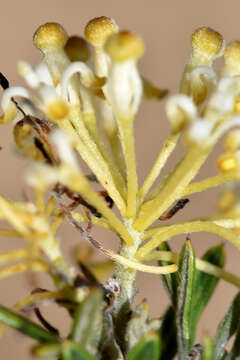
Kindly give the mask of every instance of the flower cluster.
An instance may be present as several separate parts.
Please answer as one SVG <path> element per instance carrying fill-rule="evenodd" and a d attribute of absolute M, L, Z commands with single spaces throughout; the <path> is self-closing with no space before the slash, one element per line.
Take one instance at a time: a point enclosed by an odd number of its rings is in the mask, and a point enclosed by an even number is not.
<path fill-rule="evenodd" d="M 19 153 L 31 159 L 26 175 L 26 181 L 35 191 L 35 202 L 17 202 L 0 197 L 0 217 L 10 223 L 14 229 L 0 229 L 2 235 L 20 237 L 26 240 L 27 248 L 0 255 L 0 263 L 17 260 L 21 263 L 0 270 L 0 278 L 21 271 L 48 271 L 59 290 L 73 286 L 76 280 L 76 271 L 65 262 L 56 233 L 60 224 L 66 219 L 98 250 L 118 265 L 114 276 L 121 289 L 117 296 L 116 308 L 127 301 L 131 302 L 135 292 L 134 283 L 136 270 L 160 274 L 165 274 L 177 271 L 178 256 L 168 251 L 159 251 L 158 246 L 175 235 L 203 231 L 215 233 L 240 248 L 240 239 L 236 229 L 240 227 L 240 218 L 231 212 L 226 212 L 210 217 L 152 227 L 153 223 L 169 219 L 187 204 L 189 195 L 237 180 L 240 176 L 240 131 L 231 129 L 240 125 L 240 42 L 234 42 L 226 45 L 220 33 L 204 27 L 196 30 L 192 36 L 192 53 L 183 73 L 178 94 L 169 97 L 166 104 L 166 111 L 171 127 L 170 133 L 143 184 L 139 186 L 137 173 L 134 140 L 134 121 L 142 97 L 159 100 L 167 95 L 167 90 L 158 88 L 139 74 L 137 64 L 145 49 L 144 43 L 140 37 L 130 32 L 120 30 L 113 19 L 101 17 L 90 20 L 85 29 L 85 38 L 74 36 L 70 37 L 58 23 L 47 23 L 39 27 L 34 35 L 34 44 L 43 53 L 43 60 L 34 68 L 24 60 L 18 63 L 18 72 L 26 80 L 27 88 L 17 86 L 9 87 L 7 80 L 2 74 L 0 80 L 4 91 L 1 102 L 3 111 L 0 122 L 4 124 L 14 121 L 14 140 Z M 220 138 L 225 135 L 225 152 L 217 161 L 218 175 L 197 182 L 192 182 Z M 120 253 L 114 253 L 92 237 L 91 229 L 92 224 L 115 232 L 120 238 Z M 186 148 L 185 154 L 168 175 L 153 186 L 181 136 Z M 240 282 L 238 278 L 199 259 L 196 264 L 199 269 L 223 278 L 239 286 Z M 154 259 L 173 263 L 163 266 L 151 266 L 143 263 Z M 213 68 L 215 59 L 224 56 L 224 64 L 217 74 Z M 68 293 L 71 299 L 81 299 L 84 294 L 82 288 Z M 78 154 L 89 168 L 89 174 L 85 175 L 78 160 Z M 25 302 L 36 301 L 36 296 Z M 118 217 L 113 206 L 119 211 Z"/>

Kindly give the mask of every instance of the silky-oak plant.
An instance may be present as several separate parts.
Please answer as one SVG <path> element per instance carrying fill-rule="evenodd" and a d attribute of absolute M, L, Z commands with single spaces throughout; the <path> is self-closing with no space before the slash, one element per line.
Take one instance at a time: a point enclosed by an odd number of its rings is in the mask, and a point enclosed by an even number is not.
<path fill-rule="evenodd" d="M 0 123 L 12 125 L 15 153 L 29 159 L 24 178 L 27 186 L 31 188 L 33 196 L 24 201 L 0 196 L 0 219 L 9 223 L 9 227 L 0 229 L 1 236 L 6 239 L 10 237 L 23 239 L 25 246 L 0 254 L 0 279 L 23 272 L 34 278 L 36 272 L 44 272 L 53 280 L 51 289 L 34 287 L 25 299 L 16 299 L 15 305 L 0 306 L 0 330 L 3 337 L 5 327 L 9 326 L 36 341 L 31 351 L 34 356 L 40 358 L 68 360 L 170 360 L 177 355 L 180 360 L 191 359 L 240 359 L 240 294 L 236 295 L 214 334 L 204 334 L 196 344 L 195 336 L 199 319 L 220 280 L 240 288 L 240 278 L 224 269 L 225 257 L 223 241 L 228 240 L 234 248 L 240 249 L 240 188 L 238 184 L 240 173 L 240 43 L 236 41 L 227 44 L 219 33 L 207 27 L 198 28 L 191 36 L 192 52 L 184 68 L 178 93 L 169 95 L 166 89 L 157 87 L 138 72 L 138 62 L 145 52 L 145 46 L 141 37 L 129 31 L 121 30 L 113 19 L 103 16 L 91 20 L 85 27 L 83 37 L 68 35 L 62 26 L 56 23 L 46 23 L 38 28 L 33 37 L 34 44 L 43 55 L 38 65 L 32 67 L 27 61 L 18 61 L 18 71 L 25 81 L 27 86 L 10 86 L 6 74 L 0 74 L 2 93 Z M 166 114 L 170 124 L 170 131 L 142 185 L 138 179 L 135 148 L 135 120 L 142 97 L 158 101 L 166 97 Z M 133 301 L 137 291 L 135 283 L 137 271 L 156 275 L 162 280 L 169 299 L 169 306 L 155 319 L 150 319 L 147 299 L 133 306 Z M 220 191 L 216 213 L 204 218 L 196 218 L 185 221 L 174 221 L 175 213 L 182 211 L 194 194 L 218 187 Z M 78 233 L 79 245 L 72 262 L 67 261 L 60 242 L 61 234 L 59 227 L 64 222 L 70 223 Z M 50 303 L 65 308 L 70 318 L 70 328 L 66 337 L 42 312 L 41 307 Z M 219 245 L 210 247 L 202 257 L 196 257 L 191 241 L 194 232 L 207 232 L 219 235 Z M 216 161 L 215 175 L 196 182 L 195 178 L 219 141 L 224 142 L 224 152 Z M 119 251 L 107 249 L 104 239 L 93 236 L 92 228 L 96 226 L 111 232 L 119 239 Z M 184 144 L 184 155 L 165 177 L 161 173 L 168 159 L 180 142 Z M 181 253 L 172 252 L 168 240 L 185 233 Z M 215 60 L 224 57 L 219 71 L 214 70 Z M 93 261 L 93 250 L 102 255 L 102 260 Z M 156 294 L 161 309 L 161 294 Z M 144 146 L 150 146 L 146 135 Z M 227 342 L 233 337 L 232 346 Z"/>

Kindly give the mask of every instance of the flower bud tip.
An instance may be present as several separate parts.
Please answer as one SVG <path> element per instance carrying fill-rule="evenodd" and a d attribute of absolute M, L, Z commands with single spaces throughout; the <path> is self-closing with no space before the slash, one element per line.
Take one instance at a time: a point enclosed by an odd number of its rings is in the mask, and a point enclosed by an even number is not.
<path fill-rule="evenodd" d="M 123 31 L 111 36 L 106 43 L 105 48 L 106 51 L 114 61 L 118 62 L 122 62 L 126 61 L 130 59 L 136 59 L 140 58 L 143 54 L 145 50 L 145 46 L 143 40 L 138 36 L 127 31 Z"/>
<path fill-rule="evenodd" d="M 104 16 L 100 16 L 102 17 L 95 18 L 89 21 L 85 28 L 85 36 L 88 42 L 92 44 L 92 45 L 99 46 L 103 45 L 109 36 L 114 34 L 118 31 L 118 27 L 114 20 L 110 18 Z"/>
<path fill-rule="evenodd" d="M 45 24 L 40 26 L 36 31 L 33 38 L 34 43 L 36 47 L 44 52 L 54 48 L 63 48 L 65 45 L 67 41 L 68 37 L 65 31 L 62 26 L 56 23 L 47 23 Z"/>
<path fill-rule="evenodd" d="M 203 53 L 208 56 L 213 57 L 217 56 L 220 54 L 223 47 L 224 43 L 223 37 L 217 32 L 207 27 L 201 27 L 194 31 L 192 35 L 191 40 L 193 51 L 197 51 L 198 52 Z"/>

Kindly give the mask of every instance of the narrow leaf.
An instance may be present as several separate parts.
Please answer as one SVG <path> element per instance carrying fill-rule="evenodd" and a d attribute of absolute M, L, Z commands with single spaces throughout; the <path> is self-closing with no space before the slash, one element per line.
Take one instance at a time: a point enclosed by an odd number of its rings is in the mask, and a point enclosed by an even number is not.
<path fill-rule="evenodd" d="M 240 293 L 238 293 L 235 297 L 232 303 L 224 317 L 220 323 L 218 327 L 216 335 L 214 339 L 214 360 L 221 360 L 223 356 L 225 346 L 230 338 L 236 331 L 237 330 L 240 323 Z"/>
<path fill-rule="evenodd" d="M 63 355 L 62 359 L 65 360 L 97 360 L 97 358 L 96 358 L 87 352 L 82 346 L 69 342 L 68 342 L 63 345 L 63 350 L 62 355 Z"/>
<path fill-rule="evenodd" d="M 103 295 L 101 289 L 97 289 L 92 291 L 88 297 L 81 303 L 79 305 L 75 313 L 73 325 L 70 336 L 71 340 L 87 349 L 90 353 L 95 354 L 101 337 L 102 322 L 103 314 L 103 305 L 102 301 Z"/>
<path fill-rule="evenodd" d="M 161 347 L 161 351 L 160 355 L 159 360 L 164 360 L 168 359 L 169 360 L 173 359 L 176 354 L 177 350 L 177 333 L 175 317 L 175 312 L 172 306 L 170 306 L 167 310 L 162 320 L 162 324 L 159 332 L 159 336 Z"/>
<path fill-rule="evenodd" d="M 28 319 L 17 313 L 9 309 L 2 305 L 0 305 L 0 319 L 4 324 L 16 329 L 20 332 L 41 342 L 57 342 L 59 339 L 56 335 L 51 333 L 47 331 L 42 327 Z"/>
<path fill-rule="evenodd" d="M 180 360 L 185 360 L 192 344 L 193 339 L 191 329 L 192 305 L 193 289 L 195 269 L 195 257 L 193 249 L 190 241 L 186 240 L 181 252 L 179 262 L 179 276 L 180 274 L 178 289 L 177 313 L 176 315 L 177 333 L 179 357 Z"/>
<path fill-rule="evenodd" d="M 225 360 L 239 360 L 240 358 L 240 326 L 239 324 L 238 328 L 233 345 L 231 350 Z"/>
<path fill-rule="evenodd" d="M 203 311 L 210 299 L 218 283 L 219 278 L 208 274 L 198 270 L 196 270 L 193 291 L 194 295 L 192 301 L 192 329 L 193 339 L 195 332 L 197 323 Z M 222 268 L 225 262 L 225 255 L 224 250 L 222 244 L 221 245 L 215 246 L 211 248 L 203 255 L 202 259 L 212 264 Z"/>
<path fill-rule="evenodd" d="M 163 284 L 170 299 L 173 305 L 175 305 L 177 301 L 177 297 L 178 277 L 178 273 L 176 272 L 174 273 L 167 274 L 165 275 L 161 275 L 161 277 Z M 159 245 L 158 250 L 163 251 L 171 251 L 171 249 L 167 242 L 163 242 L 163 243 Z M 164 266 L 169 265 L 169 262 L 165 261 L 158 261 L 158 263 L 160 266 Z"/>
<path fill-rule="evenodd" d="M 145 359 L 158 360 L 159 358 L 160 348 L 160 344 L 158 335 L 154 333 L 152 333 L 147 335 L 136 345 L 134 347 L 130 352 L 127 357 L 127 360 L 147 360 Z"/>

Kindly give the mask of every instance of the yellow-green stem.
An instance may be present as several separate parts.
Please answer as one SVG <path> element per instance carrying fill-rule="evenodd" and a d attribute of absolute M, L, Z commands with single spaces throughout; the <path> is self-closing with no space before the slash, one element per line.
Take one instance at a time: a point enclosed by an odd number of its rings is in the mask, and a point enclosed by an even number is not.
<path fill-rule="evenodd" d="M 183 197 L 190 195 L 194 193 L 201 192 L 205 190 L 213 188 L 223 184 L 231 182 L 239 179 L 239 175 L 235 174 L 230 174 L 232 175 L 226 174 L 220 174 L 203 180 L 198 182 L 193 183 L 188 185 L 182 194 Z"/>
<path fill-rule="evenodd" d="M 119 133 L 126 165 L 127 179 L 127 217 L 133 219 L 135 218 L 136 210 L 136 200 L 138 189 L 138 182 L 136 170 L 135 146 L 134 141 L 134 127 L 132 118 L 127 118 L 119 117 L 118 119 Z"/>
<path fill-rule="evenodd" d="M 106 169 L 99 163 L 83 141 L 76 133 L 73 127 L 69 121 L 65 120 L 61 122 L 60 126 L 76 140 L 76 149 L 79 153 L 83 159 L 88 165 L 89 167 L 97 177 L 100 182 L 104 188 L 108 191 L 109 195 L 113 200 L 116 205 L 119 209 L 123 216 L 126 212 L 126 205 L 123 199 L 114 184 L 111 177 Z"/>
<path fill-rule="evenodd" d="M 240 288 L 240 278 L 233 274 L 229 272 L 224 270 L 221 268 L 201 259 L 196 258 L 196 268 L 199 270 L 222 279 Z M 177 264 L 179 259 L 179 255 L 175 253 L 171 253 L 170 251 L 153 251 L 143 259 L 147 261 L 158 260 L 173 262 Z"/>
<path fill-rule="evenodd" d="M 121 189 L 121 193 L 125 200 L 126 196 L 126 185 L 121 173 L 116 163 L 113 159 L 106 146 L 101 136 L 97 125 L 96 118 L 94 113 L 84 114 L 83 112 L 83 118 L 90 135 L 93 139 L 100 151 L 100 152 L 105 160 L 108 164 L 112 172 L 114 179 L 118 179 L 117 180 Z"/>
<path fill-rule="evenodd" d="M 182 194 L 186 187 L 190 182 L 196 175 L 209 154 L 212 148 L 204 148 L 197 146 L 192 149 L 190 149 L 186 155 L 183 160 L 173 173 L 157 197 L 151 201 L 149 201 L 141 207 L 139 216 L 134 224 L 134 228 L 139 231 L 143 231 L 162 215 L 174 202 L 177 199 L 181 198 Z"/>
<path fill-rule="evenodd" d="M 239 235 L 230 230 L 215 224 L 211 222 L 201 221 L 196 221 L 192 222 L 187 222 L 169 226 L 169 228 L 165 231 L 161 229 L 153 238 L 137 251 L 136 256 L 137 259 L 141 260 L 154 249 L 158 246 L 163 242 L 177 235 L 195 232 L 208 232 L 216 234 L 225 239 L 229 241 L 237 247 L 240 248 L 240 239 Z"/>
<path fill-rule="evenodd" d="M 136 289 L 134 284 L 136 276 L 136 270 L 128 268 L 119 264 L 116 264 L 115 276 L 117 281 L 120 285 L 121 289 L 117 301 L 116 310 L 116 314 L 120 310 L 123 305 L 127 303 L 131 304 L 134 297 L 136 293 Z M 136 231 L 132 228 L 132 220 L 126 220 L 125 225 L 134 240 L 134 244 L 131 246 L 126 246 L 126 244 L 122 243 L 120 249 L 120 255 L 128 259 L 135 260 L 135 254 L 141 242 L 141 234 Z"/>
<path fill-rule="evenodd" d="M 177 144 L 177 142 L 179 138 L 179 132 L 178 134 L 174 133 L 171 133 L 168 138 L 165 142 L 162 149 L 159 154 L 153 166 L 144 183 L 140 189 L 138 194 L 138 198 L 142 200 L 143 200 L 158 176 L 159 176 L 161 171 L 169 157 L 175 148 Z"/>

